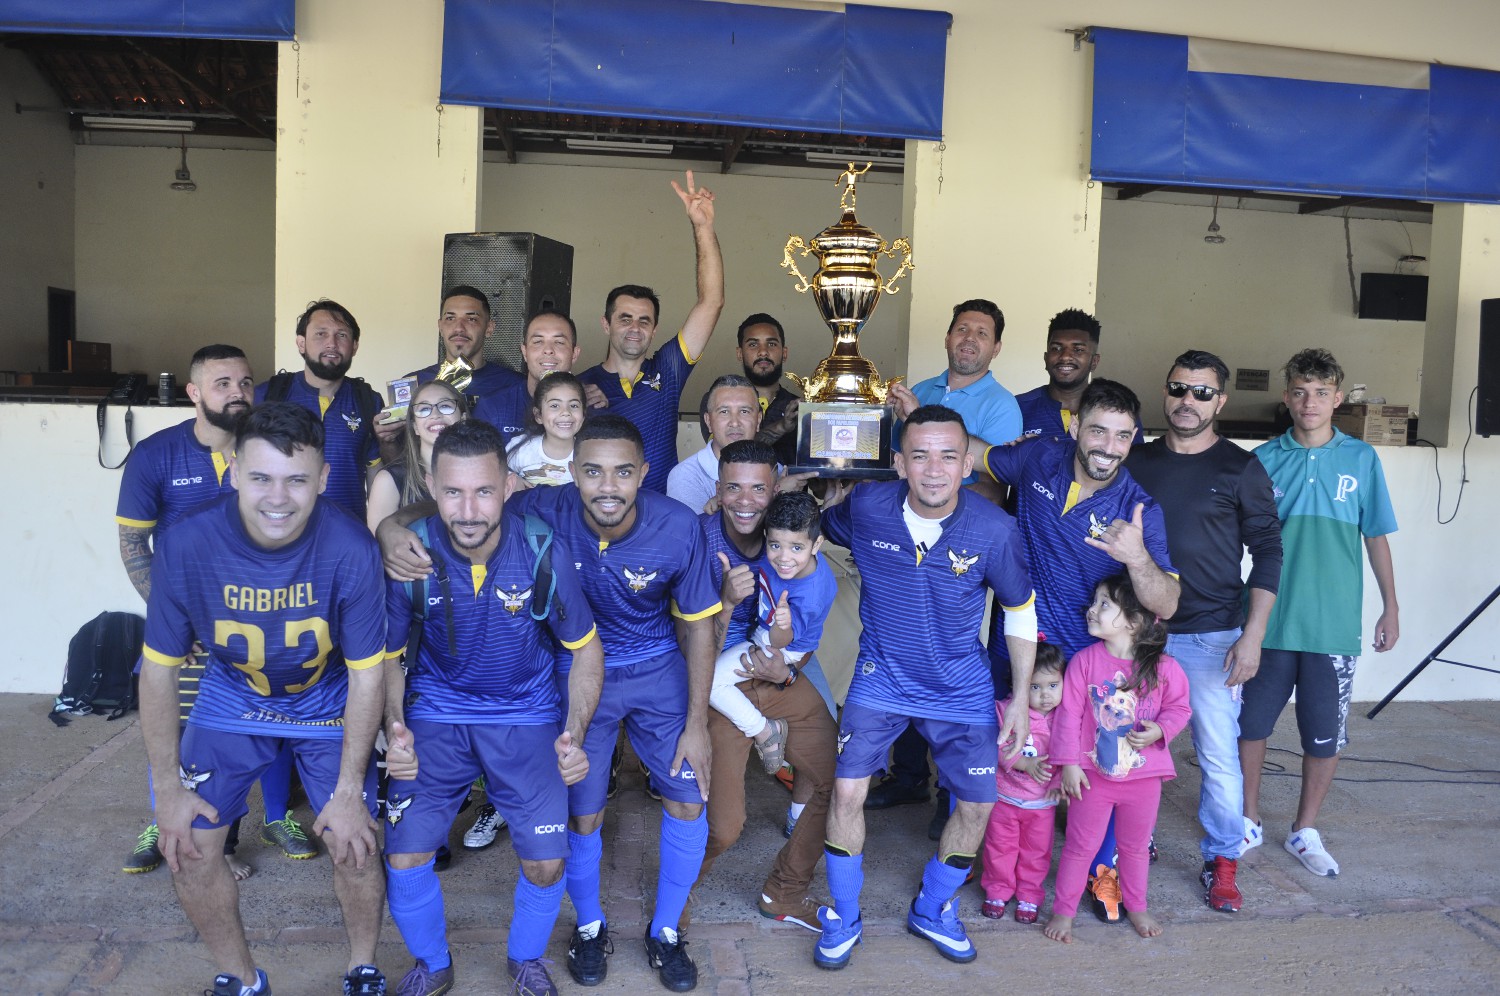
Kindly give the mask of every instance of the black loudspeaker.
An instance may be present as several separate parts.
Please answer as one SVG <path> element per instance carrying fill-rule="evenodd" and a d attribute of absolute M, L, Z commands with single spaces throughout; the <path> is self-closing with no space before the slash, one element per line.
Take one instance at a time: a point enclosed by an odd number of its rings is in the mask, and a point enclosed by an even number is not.
<path fill-rule="evenodd" d="M 486 362 L 501 362 L 515 370 L 524 370 L 520 348 L 527 318 L 541 309 L 554 308 L 568 314 L 570 307 L 574 247 L 531 233 L 461 233 L 445 235 L 442 282 L 445 289 L 461 284 L 472 286 L 488 294 L 495 329 L 484 346 Z M 439 361 L 444 355 L 440 338 L 436 347 Z"/>
<path fill-rule="evenodd" d="M 1375 319 L 1425 322 L 1428 290 L 1428 277 L 1421 275 L 1365 272 L 1361 273 L 1358 318 L 1363 319 Z"/>
<path fill-rule="evenodd" d="M 1484 438 L 1500 431 L 1500 298 L 1481 300 L 1478 363 L 1478 388 L 1476 422 L 1476 433 Z"/>

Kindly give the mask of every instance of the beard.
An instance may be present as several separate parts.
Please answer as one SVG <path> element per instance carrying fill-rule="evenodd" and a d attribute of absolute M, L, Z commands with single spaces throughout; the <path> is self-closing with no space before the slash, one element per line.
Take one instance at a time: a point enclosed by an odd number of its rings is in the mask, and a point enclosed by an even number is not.
<path fill-rule="evenodd" d="M 450 539 L 456 549 L 461 550 L 472 550 L 483 546 L 500 526 L 499 520 L 488 524 L 488 529 L 475 541 L 466 543 L 455 532 L 455 527 L 466 526 L 484 526 L 485 522 L 463 520 L 450 523 L 448 529 Z"/>
<path fill-rule="evenodd" d="M 1201 434 L 1212 425 L 1212 419 L 1204 419 L 1200 417 L 1197 423 L 1190 427 L 1185 427 L 1171 417 L 1181 411 L 1195 411 L 1192 409 L 1180 408 L 1168 415 L 1168 420 L 1174 434 L 1182 438 L 1191 438 Z"/>
<path fill-rule="evenodd" d="M 352 357 L 344 358 L 334 364 L 327 364 L 311 356 L 305 356 L 305 362 L 307 369 L 320 379 L 327 381 L 334 381 L 342 379 L 352 365 Z"/>
<path fill-rule="evenodd" d="M 783 377 L 783 367 L 780 363 L 767 372 L 757 372 L 754 367 L 745 368 L 745 376 L 755 387 L 770 387 L 776 385 Z"/>
<path fill-rule="evenodd" d="M 227 402 L 222 409 L 216 411 L 205 407 L 203 413 L 206 420 L 217 429 L 227 432 L 235 432 L 240 420 L 250 407 L 247 402 L 239 401 Z"/>
<path fill-rule="evenodd" d="M 1091 480 L 1102 482 L 1109 482 L 1117 473 L 1121 462 L 1117 461 L 1106 471 L 1101 471 L 1095 468 L 1090 460 L 1090 456 L 1097 454 L 1101 456 L 1109 456 L 1102 451 L 1086 451 L 1080 446 L 1076 452 L 1076 461 Z"/>

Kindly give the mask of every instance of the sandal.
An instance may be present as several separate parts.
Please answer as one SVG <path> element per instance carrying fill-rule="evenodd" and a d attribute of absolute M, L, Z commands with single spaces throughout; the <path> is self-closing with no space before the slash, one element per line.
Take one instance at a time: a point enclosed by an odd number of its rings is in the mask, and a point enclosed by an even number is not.
<path fill-rule="evenodd" d="M 771 733 L 764 741 L 752 741 L 760 758 L 765 772 L 773 775 L 785 765 L 785 753 L 788 725 L 786 721 L 781 719 L 766 720 Z"/>

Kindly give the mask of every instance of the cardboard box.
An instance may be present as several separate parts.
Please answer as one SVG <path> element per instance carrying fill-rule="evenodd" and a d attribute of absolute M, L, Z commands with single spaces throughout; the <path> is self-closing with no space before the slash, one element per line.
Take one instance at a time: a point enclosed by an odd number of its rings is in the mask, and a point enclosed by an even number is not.
<path fill-rule="evenodd" d="M 1399 416 L 1360 415 L 1352 413 L 1345 413 L 1342 407 L 1337 410 L 1333 418 L 1333 425 L 1344 433 L 1373 445 L 1407 446 L 1408 424 L 1405 406 L 1368 406 L 1376 409 L 1385 408 L 1398 408 L 1404 413 Z"/>
<path fill-rule="evenodd" d="M 1359 403 L 1342 405 L 1335 409 L 1335 416 L 1346 415 L 1356 416 L 1360 418 L 1372 417 L 1379 418 L 1408 418 L 1410 414 L 1409 405 L 1373 404 Z"/>

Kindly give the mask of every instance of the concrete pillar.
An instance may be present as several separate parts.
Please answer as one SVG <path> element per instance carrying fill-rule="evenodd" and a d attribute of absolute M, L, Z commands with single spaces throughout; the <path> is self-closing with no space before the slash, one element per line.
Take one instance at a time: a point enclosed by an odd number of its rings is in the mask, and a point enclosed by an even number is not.
<path fill-rule="evenodd" d="M 1479 306 L 1483 299 L 1500 297 L 1500 206 L 1438 203 L 1434 207 L 1426 331 L 1424 341 L 1419 429 L 1422 436 L 1440 446 L 1461 443 L 1468 431 L 1469 395 L 1477 382 Z"/>
<path fill-rule="evenodd" d="M 298 41 L 280 44 L 276 181 L 276 364 L 283 369 L 301 369 L 293 335 L 296 318 L 312 298 L 330 297 L 348 307 L 362 325 L 362 339 L 352 372 L 384 391 L 384 381 L 435 359 L 444 233 L 474 231 L 480 209 L 481 111 L 473 107 L 441 107 L 438 100 L 443 18 L 442 0 L 298 0 L 296 12 Z"/>

